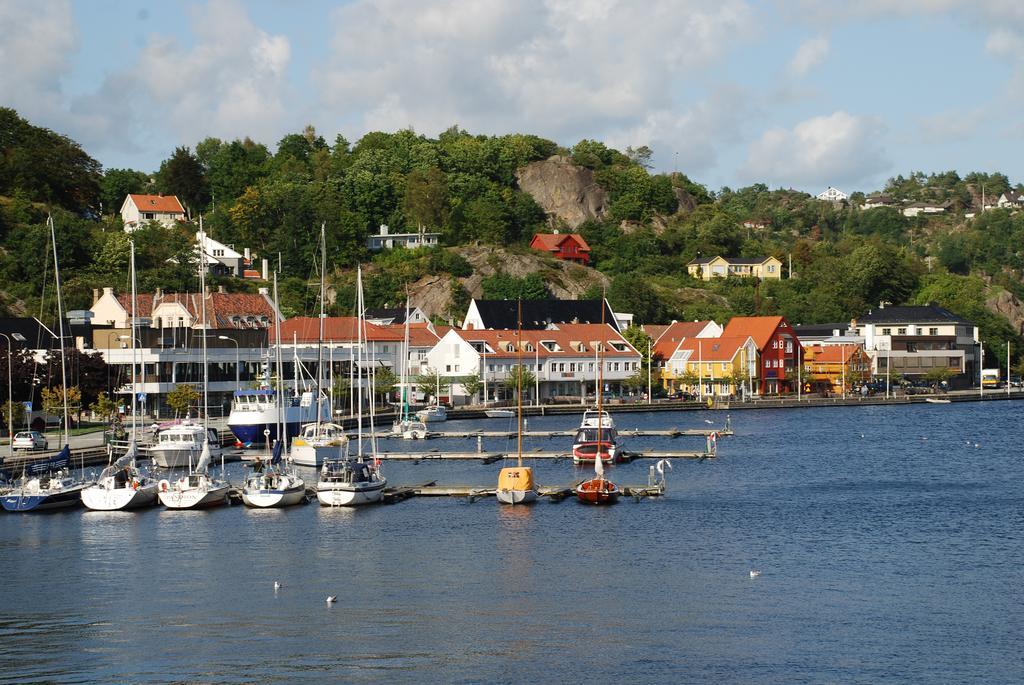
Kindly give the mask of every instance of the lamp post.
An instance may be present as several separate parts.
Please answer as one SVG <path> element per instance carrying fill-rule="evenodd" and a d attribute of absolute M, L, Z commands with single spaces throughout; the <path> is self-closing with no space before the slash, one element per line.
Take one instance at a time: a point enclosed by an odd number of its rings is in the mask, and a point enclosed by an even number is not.
<path fill-rule="evenodd" d="M 227 336 L 221 335 L 216 337 L 220 340 L 230 341 L 235 345 L 236 366 L 235 364 L 236 388 L 237 390 L 240 385 L 239 364 L 239 346 L 237 341 Z"/>
<path fill-rule="evenodd" d="M 7 342 L 8 390 L 8 406 L 7 411 L 8 417 L 8 423 L 9 453 L 13 459 L 13 407 L 12 362 L 12 338 L 20 342 L 26 341 L 24 337 L 21 333 L 14 332 L 9 336 L 3 333 L 0 334 Z"/>

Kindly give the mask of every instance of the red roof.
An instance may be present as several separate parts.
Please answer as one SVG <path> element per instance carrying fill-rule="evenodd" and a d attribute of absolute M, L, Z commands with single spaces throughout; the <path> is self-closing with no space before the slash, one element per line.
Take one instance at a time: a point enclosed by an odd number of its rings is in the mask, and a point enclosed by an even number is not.
<path fill-rule="evenodd" d="M 732 337 L 726 336 L 715 338 L 688 338 L 680 343 L 679 348 L 685 350 L 691 350 L 692 354 L 688 357 L 690 362 L 725 362 L 732 361 L 740 349 L 747 341 L 750 336 L 745 335 Z"/>
<path fill-rule="evenodd" d="M 315 317 L 296 317 L 286 320 L 281 326 L 281 339 L 283 344 L 289 344 L 293 341 L 306 344 L 317 342 L 319 338 L 319 319 Z M 324 342 L 343 342 L 354 343 L 358 340 L 357 317 L 329 317 L 324 319 Z M 404 342 L 404 334 L 373 323 L 365 323 L 365 333 L 367 341 L 376 342 Z M 272 332 L 272 337 L 277 334 Z"/>
<path fill-rule="evenodd" d="M 605 349 L 604 354 L 606 358 L 636 357 L 638 354 L 627 341 L 608 324 L 558 324 L 558 330 L 521 330 L 521 339 L 524 345 L 530 344 L 534 350 L 523 350 L 523 357 L 537 356 L 541 358 L 564 357 L 595 356 L 595 342 L 602 342 Z M 513 359 L 518 356 L 515 347 L 517 332 L 513 330 L 490 329 L 484 330 L 454 329 L 459 336 L 471 343 L 482 342 L 488 345 L 487 358 L 508 358 Z M 625 345 L 623 351 L 616 350 L 610 343 Z M 550 350 L 543 343 L 555 343 Z"/>
<path fill-rule="evenodd" d="M 581 251 L 590 251 L 589 246 L 581 235 L 577 234 L 555 234 L 539 233 L 535 234 L 531 242 L 531 248 L 549 251 L 557 251 L 561 248 L 562 243 L 571 238 L 578 244 Z"/>
<path fill-rule="evenodd" d="M 447 331 L 450 327 L 433 327 L 427 323 L 411 323 L 409 326 L 409 343 L 411 347 L 433 347 Z M 405 329 L 405 324 L 389 324 L 379 326 L 383 329 L 398 335 L 400 340 L 404 341 Z M 445 330 L 437 330 L 441 328 Z"/>
<path fill-rule="evenodd" d="M 784 318 L 780 316 L 763 316 L 761 317 L 734 317 L 728 322 L 723 331 L 722 336 L 727 337 L 748 336 L 752 337 L 758 349 L 763 350 L 770 340 L 775 332 L 784 322 Z"/>
<path fill-rule="evenodd" d="M 684 339 L 696 337 L 711 321 L 696 321 L 694 322 L 677 322 L 665 327 L 658 337 L 654 338 L 652 346 L 652 355 L 666 361 L 671 357 Z M 654 328 L 652 325 L 652 334 Z"/>
<path fill-rule="evenodd" d="M 206 309 L 208 326 L 212 328 L 265 328 L 271 326 L 276 316 L 271 304 L 263 295 L 248 293 L 228 293 L 212 292 L 207 296 Z M 199 319 L 201 312 L 201 303 L 197 293 L 171 293 L 163 294 L 143 293 L 136 296 L 136 311 L 138 317 L 152 317 L 154 312 L 159 305 L 170 302 L 182 305 L 192 318 Z M 130 317 L 131 314 L 131 295 L 127 293 L 119 293 L 115 297 Z"/>
<path fill-rule="evenodd" d="M 185 210 L 176 196 L 130 194 L 129 196 L 139 211 L 146 212 L 175 213 L 185 214 Z"/>
<path fill-rule="evenodd" d="M 818 345 L 810 346 L 805 348 L 805 360 L 809 363 L 842 363 L 858 356 L 858 351 L 862 351 L 861 345 L 853 344 L 842 344 L 838 345 Z"/>

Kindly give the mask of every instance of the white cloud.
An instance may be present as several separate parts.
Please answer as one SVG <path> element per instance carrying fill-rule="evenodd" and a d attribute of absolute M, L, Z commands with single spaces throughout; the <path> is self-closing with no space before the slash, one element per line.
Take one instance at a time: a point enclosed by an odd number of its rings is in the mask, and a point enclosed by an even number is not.
<path fill-rule="evenodd" d="M 889 165 L 880 146 L 881 124 L 875 118 L 852 115 L 842 110 L 829 115 L 816 117 L 800 122 L 791 129 L 776 128 L 765 131 L 761 137 L 751 145 L 748 157 L 740 173 L 745 179 L 764 182 L 774 185 L 812 187 L 832 185 L 856 185 L 887 169 Z"/>
<path fill-rule="evenodd" d="M 571 143 L 585 136 L 614 140 L 679 129 L 671 120 L 677 105 L 674 93 L 716 62 L 729 47 L 749 34 L 753 10 L 741 0 L 708 0 L 633 2 L 622 0 L 524 0 L 520 2 L 441 0 L 416 3 L 359 0 L 334 12 L 335 37 L 330 58 L 315 74 L 326 110 L 336 113 L 332 126 L 345 122 L 352 133 L 409 126 L 432 134 L 456 123 L 476 133 L 528 131 Z M 680 118 L 699 116 L 700 105 Z M 630 144 L 651 144 L 641 139 Z"/>
<path fill-rule="evenodd" d="M 72 55 L 79 45 L 70 4 L 67 0 L 41 3 L 30 0 L 6 0 L 0 3 L 0 104 L 16 108 L 23 117 L 44 121 L 47 126 L 55 127 L 61 123 L 60 113 L 64 111 L 65 104 L 60 81 L 70 71 Z"/>
<path fill-rule="evenodd" d="M 788 68 L 791 75 L 799 77 L 804 75 L 822 63 L 827 56 L 830 48 L 829 40 L 824 37 L 816 37 L 803 42 L 797 50 L 790 62 Z"/>

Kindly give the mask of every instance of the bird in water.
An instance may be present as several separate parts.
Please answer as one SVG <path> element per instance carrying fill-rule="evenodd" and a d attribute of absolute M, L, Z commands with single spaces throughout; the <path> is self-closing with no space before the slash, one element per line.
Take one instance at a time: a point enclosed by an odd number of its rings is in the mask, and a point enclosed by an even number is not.
<path fill-rule="evenodd" d="M 711 420 L 706 419 L 703 421 L 707 424 L 713 424 L 713 421 Z"/>
<path fill-rule="evenodd" d="M 332 604 L 336 602 L 338 597 L 334 596 L 329 596 L 325 599 L 327 604 Z"/>
<path fill-rule="evenodd" d="M 751 570 L 749 573 L 751 579 L 758 577 L 761 573 L 761 571 L 757 570 Z"/>
<path fill-rule="evenodd" d="M 275 580 L 274 582 L 274 586 L 273 586 L 275 591 L 279 590 L 282 586 L 279 582 Z"/>

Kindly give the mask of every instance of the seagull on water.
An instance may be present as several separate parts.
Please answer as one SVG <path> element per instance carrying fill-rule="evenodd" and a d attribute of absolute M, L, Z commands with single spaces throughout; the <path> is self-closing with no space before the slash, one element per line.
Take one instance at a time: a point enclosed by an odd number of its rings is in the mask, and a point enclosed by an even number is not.
<path fill-rule="evenodd" d="M 338 600 L 336 596 L 328 596 L 326 599 L 326 603 L 329 605 L 334 603 Z"/>
<path fill-rule="evenodd" d="M 273 586 L 275 591 L 279 590 L 282 586 L 279 582 L 275 580 L 274 582 L 274 586 Z"/>
<path fill-rule="evenodd" d="M 758 577 L 761 573 L 761 571 L 757 570 L 750 570 L 749 574 L 751 579 Z"/>
<path fill-rule="evenodd" d="M 713 421 L 711 420 L 706 419 L 703 421 L 707 424 L 713 424 Z"/>

